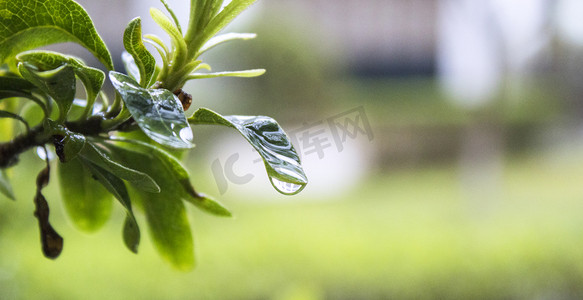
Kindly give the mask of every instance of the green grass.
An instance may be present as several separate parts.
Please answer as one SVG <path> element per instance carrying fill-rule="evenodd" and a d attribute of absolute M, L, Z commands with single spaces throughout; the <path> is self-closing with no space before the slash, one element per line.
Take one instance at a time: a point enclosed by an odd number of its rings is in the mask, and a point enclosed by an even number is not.
<path fill-rule="evenodd" d="M 191 273 L 177 273 L 158 258 L 146 235 L 137 256 L 124 249 L 121 237 L 122 212 L 120 208 L 104 230 L 94 235 L 85 235 L 72 228 L 63 216 L 54 186 L 47 193 L 52 209 L 52 221 L 65 238 L 65 250 L 57 261 L 45 260 L 40 252 L 35 220 L 32 216 L 32 189 L 24 184 L 34 175 L 23 165 L 15 179 L 19 198 L 16 204 L 1 198 L 0 208 L 0 299 L 387 299 L 486 299 L 579 298 L 583 295 L 583 224 L 583 158 L 564 161 L 548 160 L 542 155 L 512 160 L 506 165 L 499 191 L 488 197 L 460 187 L 457 170 L 450 166 L 432 166 L 419 170 L 404 170 L 374 177 L 338 201 L 277 201 L 249 202 L 244 199 L 222 199 L 238 216 L 232 220 L 209 217 L 191 208 L 199 266 Z"/>

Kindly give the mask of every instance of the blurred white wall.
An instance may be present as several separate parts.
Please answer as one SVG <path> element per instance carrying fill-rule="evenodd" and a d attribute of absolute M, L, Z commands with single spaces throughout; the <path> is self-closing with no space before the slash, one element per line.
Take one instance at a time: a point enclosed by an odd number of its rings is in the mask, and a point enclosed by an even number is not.
<path fill-rule="evenodd" d="M 551 38 L 549 24 L 551 1 L 547 0 L 486 0 L 482 1 L 466 0 L 442 0 L 439 2 L 438 41 L 437 55 L 439 77 L 446 91 L 460 104 L 470 107 L 480 106 L 494 98 L 500 91 L 503 80 L 507 77 L 525 76 L 532 70 L 540 56 L 547 47 Z"/>

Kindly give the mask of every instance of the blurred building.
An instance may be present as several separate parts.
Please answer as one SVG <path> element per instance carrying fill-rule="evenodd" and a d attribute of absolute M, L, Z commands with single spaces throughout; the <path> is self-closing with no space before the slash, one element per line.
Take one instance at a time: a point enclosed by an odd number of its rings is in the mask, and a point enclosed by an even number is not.
<path fill-rule="evenodd" d="M 437 0 L 383 0 L 349 1 L 302 0 L 300 1 L 263 1 L 267 10 L 277 12 L 283 15 L 292 11 L 298 16 L 302 16 L 301 20 L 313 27 L 313 32 L 317 34 L 324 40 L 334 40 L 334 45 L 356 74 L 367 76 L 387 76 L 430 75 L 434 73 L 435 66 L 434 59 L 436 36 Z"/>

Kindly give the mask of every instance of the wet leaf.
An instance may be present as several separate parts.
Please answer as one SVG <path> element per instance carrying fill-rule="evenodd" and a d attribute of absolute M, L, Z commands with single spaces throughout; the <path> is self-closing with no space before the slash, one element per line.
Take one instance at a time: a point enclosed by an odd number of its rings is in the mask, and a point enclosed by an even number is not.
<path fill-rule="evenodd" d="M 59 108 L 60 120 L 64 121 L 73 103 L 76 91 L 76 82 L 74 70 L 68 65 L 63 65 L 53 70 L 43 71 L 39 70 L 36 66 L 26 63 L 19 63 L 18 67 L 23 77 L 35 85 L 35 86 L 55 100 Z"/>
<path fill-rule="evenodd" d="M 276 121 L 271 118 L 263 116 L 222 116 L 210 110 L 203 108 L 199 108 L 189 120 L 193 124 L 222 125 L 237 129 L 258 152 L 262 158 L 272 185 L 282 194 L 291 195 L 299 193 L 307 184 L 307 178 L 301 166 L 300 160 L 288 137 Z"/>
<path fill-rule="evenodd" d="M 101 228 L 109 219 L 111 215 L 113 204 L 112 198 L 110 194 L 98 181 L 93 178 L 92 173 L 79 159 L 74 159 L 66 163 L 62 163 L 58 164 L 58 172 L 61 194 L 65 209 L 75 226 L 84 232 L 94 232 Z"/>
<path fill-rule="evenodd" d="M 126 50 L 133 58 L 135 64 L 139 71 L 139 76 L 137 79 L 142 87 L 146 87 L 154 73 L 156 69 L 156 63 L 155 59 L 149 51 L 145 47 L 142 39 L 141 18 L 134 18 L 128 25 L 124 33 L 123 42 Z"/>
<path fill-rule="evenodd" d="M 138 83 L 126 75 L 112 71 L 110 74 L 111 81 L 121 96 L 133 117 L 145 134 L 158 143 L 175 148 L 191 148 L 195 146 L 192 143 L 192 131 L 189 124 L 184 115 L 184 111 L 181 102 L 172 92 L 162 89 L 147 89 L 140 87 Z"/>
<path fill-rule="evenodd" d="M 160 192 L 160 188 L 156 182 L 147 174 L 125 166 L 127 164 L 122 165 L 118 162 L 113 160 L 110 153 L 106 153 L 105 149 L 97 148 L 97 146 L 92 143 L 87 143 L 80 154 L 84 160 L 88 161 L 102 168 L 118 177 L 131 183 L 138 188 L 149 192 L 156 193 Z M 147 161 L 142 161 L 141 164 L 147 164 Z"/>
<path fill-rule="evenodd" d="M 126 220 L 124 221 L 123 238 L 126 247 L 132 252 L 137 253 L 141 235 L 138 224 L 133 213 L 132 207 L 127 189 L 123 181 L 118 177 L 89 161 L 84 161 L 86 167 L 90 170 L 92 175 L 122 204 L 126 211 Z"/>
<path fill-rule="evenodd" d="M 3 170 L 0 170 L 0 193 L 12 200 L 15 200 L 15 198 L 12 187 L 11 185 L 5 169 L 1 169 Z"/>
<path fill-rule="evenodd" d="M 101 38 L 98 34 L 91 19 L 85 10 L 73 0 L 0 0 L 0 18 L 1 22 L 0 31 L 0 63 L 10 60 L 17 54 L 24 51 L 56 43 L 73 42 L 80 44 L 94 54 L 109 70 L 113 70 L 113 63 L 109 51 Z"/>

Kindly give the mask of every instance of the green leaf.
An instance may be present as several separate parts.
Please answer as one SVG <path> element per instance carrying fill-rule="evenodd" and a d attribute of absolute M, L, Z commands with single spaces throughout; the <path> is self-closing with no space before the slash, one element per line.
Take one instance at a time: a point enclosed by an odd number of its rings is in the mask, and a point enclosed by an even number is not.
<path fill-rule="evenodd" d="M 198 21 L 198 28 L 201 29 L 206 27 L 210 21 L 217 13 L 220 9 L 222 5 L 223 0 L 207 0 L 202 8 L 202 12 Z"/>
<path fill-rule="evenodd" d="M 185 38 L 190 49 L 195 49 L 199 48 L 226 26 L 236 17 L 256 1 L 257 0 L 233 0 L 208 23 L 200 35 L 196 35 L 198 32 L 188 32 Z"/>
<path fill-rule="evenodd" d="M 6 111 L 0 110 L 0 119 L 2 118 L 6 118 L 13 119 L 19 121 L 24 124 L 27 130 L 27 132 L 30 128 L 28 122 L 23 118 L 20 115 L 16 114 Z"/>
<path fill-rule="evenodd" d="M 91 172 L 95 179 L 101 183 L 122 205 L 126 211 L 126 220 L 124 221 L 123 238 L 126 247 L 133 252 L 137 254 L 141 236 L 138 224 L 133 213 L 132 207 L 127 189 L 123 181 L 119 178 L 111 173 L 89 161 L 85 161 L 85 165 Z"/>
<path fill-rule="evenodd" d="M 4 142 L 12 140 L 14 137 L 14 124 L 13 120 L 9 119 L 0 119 L 0 128 L 3 128 L 0 131 L 0 141 Z M 15 111 L 17 108 L 17 101 L 10 99 L 5 100 L 1 98 L 0 94 L 0 109 L 11 111 Z"/>
<path fill-rule="evenodd" d="M 47 100 L 45 101 L 39 99 L 34 95 L 30 92 L 24 92 L 12 91 L 0 90 L 0 100 L 2 100 L 10 98 L 16 98 L 32 100 L 35 103 L 41 108 L 43 112 L 45 117 L 46 117 L 50 116 L 50 112 L 52 107 L 50 104 L 51 102 Z"/>
<path fill-rule="evenodd" d="M 162 257 L 168 261 L 176 268 L 180 270 L 191 270 L 194 266 L 194 249 L 192 236 L 186 210 L 182 201 L 183 187 L 174 179 L 173 175 L 155 155 L 148 155 L 123 147 L 107 144 L 115 155 L 125 162 L 130 167 L 153 176 L 160 186 L 160 193 L 156 194 L 132 188 L 132 199 L 139 202 L 144 209 L 149 227 L 149 231 L 156 248 Z"/>
<path fill-rule="evenodd" d="M 152 139 L 160 144 L 169 146 L 175 148 L 191 148 L 195 146 L 192 143 L 192 131 L 184 115 L 184 111 L 181 103 L 175 95 L 169 91 L 164 89 L 147 89 L 140 87 L 138 83 L 126 75 L 111 71 L 110 78 L 135 120 L 143 131 Z"/>
<path fill-rule="evenodd" d="M 118 148 L 123 142 L 123 147 L 140 153 L 149 157 L 149 161 L 153 164 L 160 163 L 159 169 L 164 168 L 167 174 L 161 178 L 157 176 L 158 172 L 154 173 L 147 173 L 152 175 L 157 182 L 165 182 L 168 178 L 172 179 L 171 188 L 183 199 L 198 207 L 205 212 L 218 216 L 231 217 L 231 213 L 223 206 L 219 203 L 203 194 L 196 192 L 190 181 L 190 177 L 187 171 L 177 158 L 156 146 L 133 139 L 131 140 L 127 139 L 115 138 L 111 141 L 115 141 Z"/>
<path fill-rule="evenodd" d="M 140 200 L 144 209 L 149 227 L 149 231 L 152 239 L 160 255 L 174 267 L 180 270 L 185 271 L 191 270 L 195 266 L 194 253 L 194 244 L 185 206 L 180 199 L 172 198 L 167 199 L 159 197 L 155 194 L 138 191 L 136 191 L 137 199 Z"/>
<path fill-rule="evenodd" d="M 174 52 L 173 63 L 180 65 L 185 63 L 187 51 L 187 46 L 183 37 L 180 31 L 166 15 L 161 11 L 155 8 L 151 8 L 150 13 L 153 20 L 170 36 L 172 44 L 175 47 Z"/>
<path fill-rule="evenodd" d="M 128 51 L 123 51 L 122 54 L 122 61 L 124 65 L 126 73 L 133 79 L 136 81 L 140 81 L 140 71 L 132 55 L 127 52 Z"/>
<path fill-rule="evenodd" d="M 146 85 L 150 87 L 152 86 L 156 83 L 158 76 L 161 72 L 161 67 L 157 65 L 154 73 L 151 78 L 150 82 Z"/>
<path fill-rule="evenodd" d="M 180 33 L 182 33 L 182 29 L 179 22 L 177 17 L 173 10 L 170 7 L 165 0 L 160 0 L 165 7 L 168 12 L 171 16 L 173 20 L 175 25 Z"/>
<path fill-rule="evenodd" d="M 257 35 L 253 33 L 226 33 L 212 38 L 207 42 L 204 45 L 199 51 L 199 55 L 203 53 L 220 44 L 231 41 L 238 40 L 247 40 L 251 39 L 256 38 Z"/>
<path fill-rule="evenodd" d="M 152 45 L 156 47 L 162 59 L 167 63 L 167 62 L 169 58 L 169 54 L 170 52 L 168 48 L 161 39 L 161 38 L 153 34 L 145 34 L 144 37 L 146 42 L 148 42 Z"/>
<path fill-rule="evenodd" d="M 91 19 L 82 6 L 71 0 L 0 0 L 0 48 L 0 63 L 11 59 L 17 54 L 24 51 L 56 43 L 73 42 L 80 44 L 94 54 L 109 70 L 113 70 L 113 63 L 108 49 L 97 32 Z"/>
<path fill-rule="evenodd" d="M 84 135 L 76 133 L 66 130 L 66 134 L 62 138 L 62 140 L 58 140 L 54 141 L 55 147 L 56 152 L 61 162 L 64 163 L 72 160 L 76 158 L 80 153 L 83 149 L 86 143 L 86 139 Z"/>
<path fill-rule="evenodd" d="M 76 82 L 74 70 L 67 64 L 52 70 L 46 71 L 39 70 L 36 66 L 26 63 L 18 63 L 19 70 L 24 78 L 31 82 L 38 88 L 53 98 L 59 107 L 60 121 L 64 121 L 73 103 L 76 91 Z"/>
<path fill-rule="evenodd" d="M 186 36 L 188 37 L 187 40 L 190 40 L 203 31 L 210 21 L 216 14 L 220 9 L 223 3 L 223 0 L 191 0 L 191 12 L 189 22 L 189 29 Z"/>
<path fill-rule="evenodd" d="M 301 166 L 300 159 L 285 133 L 276 121 L 271 118 L 263 116 L 222 116 L 210 110 L 203 108 L 199 108 L 189 120 L 193 124 L 222 125 L 237 129 L 258 152 L 262 158 L 272 185 L 282 194 L 291 195 L 299 193 L 307 184 L 307 178 Z"/>
<path fill-rule="evenodd" d="M 156 63 L 155 59 L 149 51 L 145 48 L 142 38 L 141 20 L 139 17 L 132 20 L 128 25 L 124 33 L 123 41 L 126 51 L 133 57 L 135 65 L 136 65 L 139 71 L 139 79 L 141 87 L 146 87 L 156 69 Z"/>
<path fill-rule="evenodd" d="M 4 195 L 8 198 L 12 200 L 15 200 L 15 198 L 12 187 L 9 180 L 5 169 L 1 169 L 3 170 L 0 170 L 0 193 Z"/>
<path fill-rule="evenodd" d="M 122 234 L 123 239 L 126 246 L 132 252 L 137 254 L 141 236 L 140 230 L 138 224 L 135 219 L 133 215 L 128 214 L 125 219 Z"/>
<path fill-rule="evenodd" d="M 234 71 L 221 72 L 207 73 L 192 73 L 186 78 L 191 79 L 202 79 L 206 78 L 227 77 L 255 77 L 260 76 L 264 74 L 266 70 L 264 69 L 252 69 L 254 70 Z"/>
<path fill-rule="evenodd" d="M 32 91 L 37 88 L 30 82 L 20 77 L 8 76 L 0 76 L 0 99 L 11 98 L 23 98 L 28 99 L 33 101 L 37 104 L 42 108 L 45 116 L 50 116 L 50 100 L 47 104 L 32 94 Z"/>
<path fill-rule="evenodd" d="M 17 58 L 19 61 L 33 65 L 40 70 L 53 70 L 65 65 L 71 66 L 75 74 L 82 82 L 85 87 L 87 95 L 87 105 L 85 117 L 91 110 L 99 92 L 100 92 L 105 79 L 105 75 L 101 70 L 87 66 L 79 59 L 72 56 L 68 56 L 57 52 L 49 51 L 28 51 L 18 55 Z"/>
<path fill-rule="evenodd" d="M 97 181 L 92 177 L 92 173 L 84 165 L 78 158 L 65 163 L 58 164 L 58 172 L 61 194 L 66 211 L 75 225 L 81 230 L 87 232 L 94 232 L 101 228 L 110 218 L 113 203 L 112 198 L 108 191 Z"/>
<path fill-rule="evenodd" d="M 125 180 L 133 184 L 137 187 L 143 190 L 154 193 L 160 192 L 160 186 L 147 174 L 127 167 L 113 160 L 110 153 L 105 153 L 106 149 L 98 148 L 93 142 L 88 142 L 80 154 L 83 159 L 87 160 L 120 178 Z M 144 165 L 147 162 L 143 161 Z"/>
<path fill-rule="evenodd" d="M 5 76 L 0 76 L 0 91 L 10 91 L 25 92 L 29 92 L 36 87 L 33 84 L 28 81 L 24 79 L 19 77 Z"/>
<path fill-rule="evenodd" d="M 33 103 L 25 103 L 22 107 L 19 112 L 19 115 L 23 118 L 28 122 L 29 126 L 35 126 L 41 124 L 44 119 L 46 116 L 41 108 Z"/>
<path fill-rule="evenodd" d="M 210 18 L 211 19 L 217 15 L 217 14 L 221 9 L 223 5 L 224 1 L 225 0 L 212 0 L 212 4 L 209 10 L 208 16 L 209 14 Z"/>

